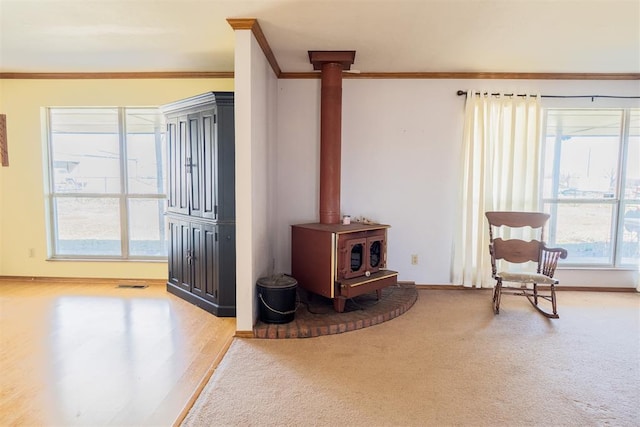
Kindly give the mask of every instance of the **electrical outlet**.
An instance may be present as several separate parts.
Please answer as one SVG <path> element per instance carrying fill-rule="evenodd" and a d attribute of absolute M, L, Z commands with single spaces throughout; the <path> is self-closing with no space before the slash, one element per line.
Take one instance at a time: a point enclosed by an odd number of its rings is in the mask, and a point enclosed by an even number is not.
<path fill-rule="evenodd" d="M 417 265 L 418 263 L 418 255 L 416 254 L 412 254 L 411 257 L 411 264 L 413 265 Z"/>
<path fill-rule="evenodd" d="M 35 249 L 33 248 L 29 248 L 28 253 L 28 257 L 32 258 L 35 257 Z"/>

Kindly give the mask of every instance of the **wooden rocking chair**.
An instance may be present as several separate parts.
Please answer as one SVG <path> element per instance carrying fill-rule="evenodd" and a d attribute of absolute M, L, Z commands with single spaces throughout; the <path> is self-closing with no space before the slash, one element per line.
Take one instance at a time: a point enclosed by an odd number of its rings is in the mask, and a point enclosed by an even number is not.
<path fill-rule="evenodd" d="M 506 294 L 525 296 L 538 311 L 549 318 L 558 318 L 555 287 L 560 282 L 553 278 L 559 258 L 566 259 L 567 251 L 562 248 L 547 248 L 544 241 L 544 231 L 545 225 L 550 216 L 546 213 L 530 212 L 486 212 L 489 226 L 490 243 L 489 247 L 492 267 L 492 275 L 496 282 L 493 293 L 493 308 L 495 314 L 499 314 L 501 295 Z M 528 262 L 537 263 L 537 273 L 529 273 L 502 271 L 497 271 L 497 260 L 502 260 L 512 264 L 520 264 Z M 507 228 L 515 229 L 525 227 L 531 227 L 539 240 L 502 239 Z M 551 303 L 551 311 L 540 306 L 539 302 Z"/>

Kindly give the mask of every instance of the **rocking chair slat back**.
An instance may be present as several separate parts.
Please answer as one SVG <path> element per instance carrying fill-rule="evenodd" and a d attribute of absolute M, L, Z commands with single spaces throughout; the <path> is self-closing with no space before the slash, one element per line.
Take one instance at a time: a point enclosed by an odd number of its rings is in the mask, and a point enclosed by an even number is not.
<path fill-rule="evenodd" d="M 539 261 L 541 244 L 538 240 L 526 241 L 514 239 L 504 240 L 501 238 L 497 238 L 493 240 L 493 252 L 496 261 L 502 259 L 508 262 L 515 263 L 523 263 L 528 261 L 537 262 Z"/>
<path fill-rule="evenodd" d="M 550 216 L 549 214 L 536 212 L 486 212 L 486 215 L 491 225 L 495 226 L 522 227 L 529 226 L 533 228 L 539 228 L 545 225 Z"/>

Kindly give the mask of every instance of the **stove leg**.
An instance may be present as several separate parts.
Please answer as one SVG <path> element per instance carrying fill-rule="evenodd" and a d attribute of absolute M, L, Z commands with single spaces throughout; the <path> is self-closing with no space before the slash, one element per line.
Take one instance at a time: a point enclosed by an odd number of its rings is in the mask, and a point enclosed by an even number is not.
<path fill-rule="evenodd" d="M 334 310 L 339 313 L 341 313 L 344 311 L 346 302 L 346 298 L 341 297 L 337 297 L 333 299 Z"/>

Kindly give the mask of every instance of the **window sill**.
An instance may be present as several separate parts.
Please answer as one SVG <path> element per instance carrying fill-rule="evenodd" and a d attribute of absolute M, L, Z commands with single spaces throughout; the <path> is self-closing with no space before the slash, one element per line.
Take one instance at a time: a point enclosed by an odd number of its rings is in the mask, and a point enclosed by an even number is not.
<path fill-rule="evenodd" d="M 46 259 L 46 261 L 51 262 L 115 262 L 119 263 L 123 262 L 146 263 L 168 263 L 168 258 L 148 259 L 129 259 L 107 258 L 93 258 L 63 257 L 51 257 Z"/>
<path fill-rule="evenodd" d="M 556 271 L 565 270 L 594 271 L 638 271 L 640 267 L 636 266 L 623 266 L 619 267 L 607 266 L 600 266 L 578 265 L 569 265 L 567 266 L 558 266 Z"/>

